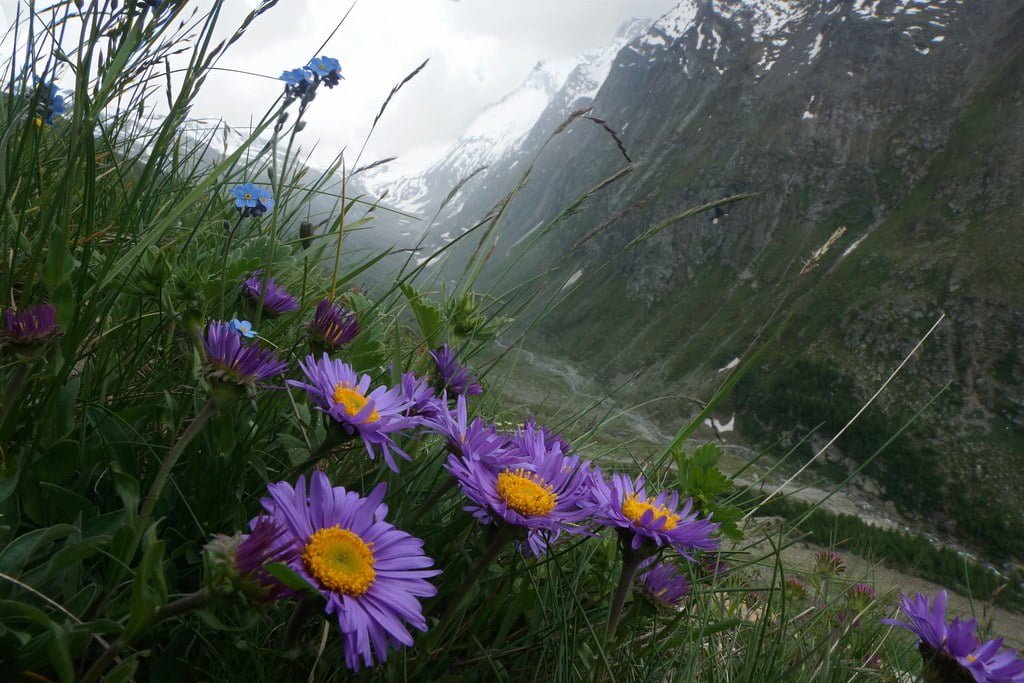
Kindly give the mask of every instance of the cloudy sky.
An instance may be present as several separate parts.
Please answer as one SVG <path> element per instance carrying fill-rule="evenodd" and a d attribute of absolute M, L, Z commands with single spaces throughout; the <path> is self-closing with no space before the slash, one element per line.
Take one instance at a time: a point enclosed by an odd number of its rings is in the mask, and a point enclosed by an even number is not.
<path fill-rule="evenodd" d="M 300 141 L 307 150 L 316 147 L 313 160 L 324 165 L 343 148 L 358 150 L 378 109 L 392 87 L 425 59 L 431 60 L 423 72 L 395 97 L 364 155 L 364 163 L 388 156 L 400 156 L 392 171 L 409 175 L 440 157 L 482 109 L 518 86 L 540 60 L 568 68 L 578 55 L 608 45 L 621 24 L 632 17 L 654 20 L 677 4 L 678 0 L 349 0 L 282 0 L 261 17 L 218 65 L 223 68 L 253 72 L 253 76 L 225 71 L 211 75 L 193 110 L 194 117 L 221 118 L 234 127 L 244 128 L 273 102 L 283 86 L 277 79 L 283 70 L 306 64 L 351 6 L 349 17 L 321 52 L 340 59 L 346 79 L 337 89 L 323 92 L 314 103 Z M 221 28 L 224 35 L 230 35 L 258 0 L 224 0 Z M 20 4 L 25 8 L 29 0 L 0 0 L 0 25 L 5 29 Z M 192 0 L 198 8 L 208 8 L 213 0 Z"/>
<path fill-rule="evenodd" d="M 677 0 L 358 0 L 344 24 L 322 52 L 340 59 L 346 79 L 341 86 L 317 98 L 302 142 L 307 148 L 319 139 L 317 160 L 329 159 L 345 145 L 354 150 L 360 145 L 373 118 L 390 89 L 424 59 L 431 59 L 424 72 L 399 93 L 376 131 L 363 161 L 396 155 L 403 161 L 403 173 L 440 156 L 467 126 L 477 112 L 518 85 L 540 59 L 562 64 L 585 52 L 608 44 L 622 22 L 634 16 L 655 19 L 676 4 Z M 276 77 L 284 69 L 303 65 L 352 4 L 349 0 L 283 0 L 263 17 L 220 65 Z M 222 72 L 211 78 L 195 109 L 197 114 L 222 117 L 233 125 L 243 125 L 269 104 L 281 89 L 278 81 Z M 227 0 L 226 25 L 236 23 L 255 4 L 255 0 Z"/>

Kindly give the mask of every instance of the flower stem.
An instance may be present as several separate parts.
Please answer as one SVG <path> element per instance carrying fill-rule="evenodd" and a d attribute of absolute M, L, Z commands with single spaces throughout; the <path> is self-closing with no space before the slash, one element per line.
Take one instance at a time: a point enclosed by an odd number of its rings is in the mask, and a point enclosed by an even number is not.
<path fill-rule="evenodd" d="M 220 314 L 222 318 L 224 314 L 225 296 L 225 276 L 227 259 L 231 244 L 235 234 L 243 219 L 244 215 L 241 211 L 236 221 L 229 231 L 223 253 L 222 257 L 221 268 L 220 294 L 221 308 Z"/>
<path fill-rule="evenodd" d="M 620 539 L 620 546 L 622 553 L 622 567 L 617 587 L 610 607 L 606 633 L 606 641 L 610 641 L 614 638 L 617 626 L 620 620 L 625 602 L 632 584 L 633 579 L 643 559 L 642 555 L 631 548 L 627 539 L 623 535 Z"/>
<path fill-rule="evenodd" d="M 216 411 L 213 399 L 209 399 L 175 443 L 163 461 L 152 486 L 146 498 L 136 526 L 135 536 L 127 560 L 132 557 L 146 529 L 156 504 L 158 500 L 174 466 L 186 447 Z"/>
<path fill-rule="evenodd" d="M 300 602 L 294 609 L 287 625 L 284 637 L 284 650 L 290 650 L 296 646 L 301 629 L 321 604 L 322 600 L 315 598 L 309 598 Z"/>
<path fill-rule="evenodd" d="M 139 635 L 150 627 L 167 619 L 173 618 L 202 608 L 209 601 L 211 594 L 204 588 L 165 605 L 155 613 L 147 625 L 135 633 L 127 637 L 123 634 L 107 647 L 101 655 L 92 665 L 82 679 L 82 683 L 92 683 L 98 680 L 117 657 L 121 650 L 128 646 Z"/>

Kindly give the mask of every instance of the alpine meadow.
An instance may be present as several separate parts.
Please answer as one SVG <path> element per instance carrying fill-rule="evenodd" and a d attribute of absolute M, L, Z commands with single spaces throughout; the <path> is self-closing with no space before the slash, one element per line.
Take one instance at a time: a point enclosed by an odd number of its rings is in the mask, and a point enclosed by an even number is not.
<path fill-rule="evenodd" d="M 1024 289 L 1024 4 L 1006 0 L 358 0 L 13 0 L 0 5 L 0 377 L 0 680 L 45 683 L 147 681 L 381 681 L 1024 682 Z"/>

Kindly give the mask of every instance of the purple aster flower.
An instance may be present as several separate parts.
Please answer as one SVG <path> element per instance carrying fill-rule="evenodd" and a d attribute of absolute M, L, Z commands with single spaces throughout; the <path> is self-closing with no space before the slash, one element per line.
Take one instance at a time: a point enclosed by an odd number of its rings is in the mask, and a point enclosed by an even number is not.
<path fill-rule="evenodd" d="M 530 416 L 524 423 L 522 427 L 523 432 L 532 430 L 540 433 L 544 440 L 546 447 L 552 448 L 557 446 L 563 454 L 569 454 L 571 450 L 571 446 L 569 442 L 559 434 L 552 431 L 545 426 L 538 426 L 534 417 Z"/>
<path fill-rule="evenodd" d="M 919 639 L 919 649 L 926 667 L 926 680 L 948 681 L 971 681 L 996 683 L 1024 681 L 1024 662 L 1011 650 L 1000 651 L 1002 639 L 980 642 L 977 636 L 977 623 L 975 619 L 965 620 L 954 618 L 951 623 L 946 621 L 947 593 L 943 589 L 931 600 L 919 593 L 913 598 L 903 594 L 901 608 L 908 621 L 883 618 L 882 623 L 898 626 L 914 633 Z"/>
<path fill-rule="evenodd" d="M 435 363 L 437 384 L 439 389 L 446 389 L 453 395 L 479 395 L 483 393 L 483 389 L 472 375 L 463 367 L 459 364 L 456 354 L 446 343 L 441 348 L 429 352 Z"/>
<path fill-rule="evenodd" d="M 207 585 L 215 594 L 230 593 L 237 591 L 256 602 L 264 602 L 290 595 L 291 591 L 271 576 L 265 569 L 267 564 L 278 562 L 291 562 L 298 556 L 279 525 L 271 518 L 263 515 L 250 522 L 251 532 L 246 535 L 238 533 L 232 536 L 216 535 L 205 547 L 205 566 L 204 573 Z"/>
<path fill-rule="evenodd" d="M 354 339 L 358 335 L 360 328 L 356 315 L 351 311 L 334 304 L 327 298 L 318 303 L 314 316 L 308 325 L 308 331 L 311 338 L 326 350 L 335 351 Z"/>
<path fill-rule="evenodd" d="M 452 453 L 464 459 L 481 460 L 498 466 L 510 449 L 511 445 L 507 436 L 498 432 L 494 426 L 486 423 L 479 415 L 469 422 L 465 396 L 457 397 L 455 409 L 448 410 L 446 396 L 439 402 L 440 408 L 435 415 L 425 421 L 425 426 L 440 435 L 444 436 Z"/>
<path fill-rule="evenodd" d="M 358 375 L 351 366 L 324 353 L 319 360 L 311 354 L 300 365 L 309 383 L 288 380 L 288 385 L 305 390 L 320 411 L 328 415 L 346 434 L 361 437 L 371 461 L 375 456 L 375 449 L 379 449 L 389 468 L 397 473 L 398 467 L 393 458 L 395 454 L 407 460 L 411 459 L 395 444 L 392 434 L 415 425 L 415 421 L 404 415 L 409 405 L 398 390 L 382 386 L 372 389 L 369 375 Z"/>
<path fill-rule="evenodd" d="M 401 397 L 409 404 L 406 415 L 412 418 L 430 419 L 435 417 L 443 410 L 447 410 L 447 403 L 442 404 L 441 399 L 437 397 L 432 388 L 425 379 L 419 378 L 412 372 L 406 372 L 402 376 L 399 388 Z"/>
<path fill-rule="evenodd" d="M 281 528 L 295 554 L 288 565 L 321 591 L 327 602 L 325 612 L 336 617 L 342 634 L 346 665 L 353 671 L 385 661 L 389 650 L 414 643 L 407 625 L 424 632 L 428 628 L 418 599 L 436 595 L 436 589 L 426 580 L 440 573 L 423 551 L 423 542 L 385 521 L 387 506 L 383 504 L 386 487 L 382 482 L 366 498 L 343 487 L 332 487 L 326 475 L 318 471 L 313 473 L 307 490 L 305 478 L 300 475 L 294 487 L 287 482 L 270 483 L 268 487 L 269 497 L 260 500 L 268 516 Z"/>
<path fill-rule="evenodd" d="M 321 82 L 328 88 L 332 88 L 338 84 L 342 78 L 340 62 L 336 59 L 330 57 L 320 56 L 311 60 L 307 67 L 314 75 Z"/>
<path fill-rule="evenodd" d="M 15 353 L 26 354 L 37 351 L 60 336 L 61 333 L 56 321 L 56 310 L 49 302 L 29 306 L 18 312 L 9 307 L 4 311 L 3 326 L 0 330 L 0 344 L 10 347 Z"/>
<path fill-rule="evenodd" d="M 669 545 L 690 561 L 695 561 L 692 552 L 696 550 L 715 550 L 720 543 L 712 535 L 719 526 L 708 518 L 699 520 L 691 499 L 687 499 L 681 508 L 677 507 L 680 499 L 677 492 L 660 492 L 653 500 L 647 497 L 643 476 L 635 481 L 621 474 L 614 474 L 610 485 L 605 482 L 594 487 L 592 494 L 598 506 L 595 520 L 602 525 L 618 529 L 634 552 L 646 544 L 654 547 Z"/>
<path fill-rule="evenodd" d="M 644 594 L 658 605 L 673 608 L 677 608 L 685 595 L 689 592 L 689 584 L 685 576 L 680 573 L 675 566 L 669 563 L 660 563 L 645 573 L 640 578 L 640 584 Z"/>
<path fill-rule="evenodd" d="M 484 523 L 502 523 L 540 533 L 549 541 L 561 530 L 580 534 L 586 530 L 579 524 L 591 515 L 589 490 L 590 464 L 573 457 L 566 457 L 557 451 L 540 448 L 523 453 L 516 457 L 502 458 L 499 467 L 488 461 L 450 455 L 446 466 L 472 504 L 464 508 Z"/>
<path fill-rule="evenodd" d="M 282 287 L 276 284 L 275 279 L 272 277 L 266 280 L 266 293 L 263 299 L 263 309 L 272 316 L 276 316 L 299 309 L 298 301 Z M 243 282 L 243 296 L 257 304 L 260 300 L 264 281 L 258 271 Z"/>
<path fill-rule="evenodd" d="M 287 363 L 277 358 L 274 352 L 254 344 L 245 344 L 238 332 L 233 329 L 231 324 L 223 321 L 212 321 L 207 327 L 203 340 L 206 357 L 201 373 L 212 382 L 222 382 L 252 388 L 287 369 Z"/>
<path fill-rule="evenodd" d="M 278 562 L 294 562 L 297 558 L 297 551 L 290 542 L 281 525 L 269 516 L 261 515 L 250 522 L 250 533 L 242 537 L 234 554 L 235 568 L 239 576 L 250 581 L 254 590 L 250 594 L 261 595 L 268 599 L 275 599 L 290 594 L 289 590 L 270 575 L 265 569 L 266 565 Z"/>

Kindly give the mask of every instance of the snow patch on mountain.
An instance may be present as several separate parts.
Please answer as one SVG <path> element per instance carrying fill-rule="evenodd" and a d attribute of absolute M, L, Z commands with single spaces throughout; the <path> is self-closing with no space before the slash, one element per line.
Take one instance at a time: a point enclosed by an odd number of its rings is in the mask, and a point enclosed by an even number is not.
<path fill-rule="evenodd" d="M 711 44 L 709 13 L 739 26 L 761 50 L 757 62 L 759 76 L 766 75 L 792 45 L 794 37 L 804 32 L 808 19 L 816 16 L 825 17 L 840 15 L 839 20 L 844 21 L 850 16 L 892 23 L 898 16 L 907 27 L 903 34 L 911 39 L 911 46 L 920 53 L 928 54 L 930 49 L 927 43 L 940 43 L 944 38 L 935 35 L 936 28 L 943 28 L 955 5 L 962 4 L 964 0 L 840 0 L 822 0 L 816 3 L 805 0 L 681 0 L 678 5 L 656 22 L 638 44 L 639 51 L 667 50 L 684 41 L 699 51 Z M 825 47 L 825 33 L 819 30 L 807 53 L 806 62 L 810 63 L 819 57 Z M 717 46 L 712 61 L 721 74 L 722 70 L 717 64 L 718 52 Z M 690 66 L 685 59 L 679 60 L 688 75 Z"/>
<path fill-rule="evenodd" d="M 496 165 L 499 161 L 514 157 L 544 112 L 553 105 L 565 116 L 580 105 L 581 100 L 592 100 L 608 76 L 615 58 L 623 47 L 644 33 L 651 22 L 645 20 L 631 20 L 622 26 L 613 41 L 601 49 L 582 54 L 578 60 L 559 64 L 539 62 L 520 86 L 483 110 L 471 123 L 458 141 L 424 172 L 414 177 L 395 177 L 395 173 L 386 168 L 372 171 L 366 175 L 367 182 L 379 192 L 388 189 L 389 204 L 400 210 L 418 215 L 430 212 L 438 197 L 442 196 L 475 172 Z M 484 177 L 473 181 L 486 182 Z"/>

